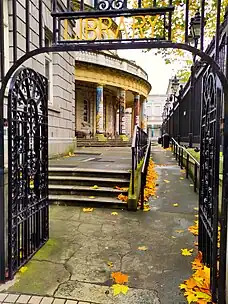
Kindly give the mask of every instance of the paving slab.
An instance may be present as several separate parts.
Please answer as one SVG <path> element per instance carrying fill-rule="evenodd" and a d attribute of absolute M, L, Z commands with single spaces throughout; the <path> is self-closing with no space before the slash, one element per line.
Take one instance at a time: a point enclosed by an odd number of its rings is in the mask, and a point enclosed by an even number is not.
<path fill-rule="evenodd" d="M 31 260 L 26 266 L 28 270 L 23 273 L 18 273 L 15 280 L 11 285 L 1 286 L 2 292 L 46 297 L 50 296 L 45 300 L 53 302 L 57 299 L 67 300 L 69 304 L 83 303 L 110 304 L 183 304 L 187 302 L 178 286 L 191 275 L 191 263 L 192 257 L 185 257 L 181 255 L 181 248 L 194 248 L 195 238 L 188 232 L 187 228 L 194 223 L 198 196 L 194 191 L 190 180 L 185 179 L 183 174 L 173 158 L 172 153 L 155 146 L 152 150 L 152 157 L 156 164 L 156 170 L 158 174 L 157 198 L 150 199 L 151 212 L 131 212 L 124 210 L 118 210 L 118 215 L 112 215 L 112 210 L 95 208 L 92 212 L 84 213 L 80 207 L 66 206 L 50 206 L 50 239 Z M 111 274 L 116 271 L 120 271 L 129 275 L 129 292 L 125 295 L 113 296 Z M 141 245 L 149 248 L 145 251 L 138 250 Z M 108 266 L 109 262 L 113 262 L 113 267 Z M 35 304 L 31 302 L 33 296 L 28 303 Z M 175 202 L 178 206 L 174 207 Z"/>

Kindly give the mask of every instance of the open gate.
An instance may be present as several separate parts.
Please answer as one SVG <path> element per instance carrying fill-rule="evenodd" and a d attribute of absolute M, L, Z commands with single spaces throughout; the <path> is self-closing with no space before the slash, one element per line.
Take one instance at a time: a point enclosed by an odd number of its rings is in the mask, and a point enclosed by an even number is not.
<path fill-rule="evenodd" d="M 211 270 L 211 289 L 214 302 L 217 298 L 218 279 L 218 250 L 219 204 L 219 175 L 220 153 L 220 129 L 221 95 L 221 91 L 218 87 L 217 82 L 216 75 L 208 68 L 203 78 L 201 121 L 201 134 L 200 157 L 200 178 L 199 201 L 199 249 L 203 254 L 203 261 Z"/>
<path fill-rule="evenodd" d="M 15 73 L 10 83 L 8 98 L 8 153 L 9 157 L 8 166 L 8 277 L 12 278 L 15 272 L 28 261 L 35 252 L 47 241 L 49 232 L 48 205 L 48 110 L 47 106 L 48 102 L 48 83 L 45 77 L 31 69 L 27 68 L 22 68 Z"/>

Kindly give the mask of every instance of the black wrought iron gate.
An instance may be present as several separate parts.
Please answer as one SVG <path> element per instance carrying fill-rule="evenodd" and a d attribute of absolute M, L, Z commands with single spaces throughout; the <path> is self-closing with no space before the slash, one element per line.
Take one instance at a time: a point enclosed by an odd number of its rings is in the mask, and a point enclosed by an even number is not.
<path fill-rule="evenodd" d="M 204 263 L 210 268 L 212 297 L 214 302 L 217 302 L 218 261 L 218 243 L 219 209 L 219 171 L 220 149 L 220 128 L 221 96 L 221 92 L 217 85 L 216 76 L 212 73 L 209 67 L 203 78 L 202 106 L 201 121 L 201 139 L 200 162 L 200 180 L 199 203 L 199 249 L 203 254 Z"/>
<path fill-rule="evenodd" d="M 49 235 L 48 202 L 48 110 L 47 106 L 48 96 L 48 83 L 46 78 L 33 70 L 28 68 L 22 68 L 16 72 L 11 81 L 8 97 L 8 156 L 9 154 L 8 180 L 8 274 L 9 278 L 12 278 L 14 273 L 47 241 Z"/>

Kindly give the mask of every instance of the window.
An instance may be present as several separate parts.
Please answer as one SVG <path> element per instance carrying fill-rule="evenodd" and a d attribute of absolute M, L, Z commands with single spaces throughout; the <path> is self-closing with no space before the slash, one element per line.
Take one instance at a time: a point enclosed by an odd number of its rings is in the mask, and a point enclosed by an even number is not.
<path fill-rule="evenodd" d="M 44 71 L 45 75 L 45 76 L 48 80 L 48 102 L 51 106 L 53 103 L 53 66 L 52 53 L 45 53 Z M 51 32 L 47 29 L 45 29 L 45 47 L 51 46 L 52 42 L 51 41 Z"/>
<path fill-rule="evenodd" d="M 3 14 L 4 32 L 4 49 L 5 67 L 5 72 L 7 72 L 9 68 L 9 24 L 8 7 L 8 0 L 4 0 L 3 3 Z"/>
<path fill-rule="evenodd" d="M 83 113 L 84 117 L 84 122 L 86 122 L 90 123 L 90 104 L 88 100 L 84 100 L 84 115 Z"/>

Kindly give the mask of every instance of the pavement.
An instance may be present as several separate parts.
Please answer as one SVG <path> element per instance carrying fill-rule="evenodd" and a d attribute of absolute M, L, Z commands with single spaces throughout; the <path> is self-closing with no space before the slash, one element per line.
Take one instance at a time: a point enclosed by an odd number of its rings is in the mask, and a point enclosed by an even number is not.
<path fill-rule="evenodd" d="M 123 210 L 117 210 L 117 215 L 110 214 L 115 210 L 102 209 L 98 208 L 86 213 L 80 207 L 50 206 L 50 240 L 39 251 L 25 267 L 22 272 L 18 273 L 13 281 L 0 286 L 0 302 L 4 303 L 57 304 L 80 304 L 84 303 L 111 304 L 183 304 L 187 302 L 178 286 L 191 275 L 191 262 L 193 257 L 181 256 L 181 248 L 193 249 L 195 238 L 189 233 L 187 228 L 192 225 L 195 218 L 195 213 L 194 209 L 197 205 L 198 196 L 194 193 L 191 181 L 187 180 L 176 163 L 171 152 L 164 150 L 157 146 L 152 148 L 152 157 L 156 164 L 156 170 L 159 176 L 158 181 L 157 198 L 150 200 L 151 211 L 147 212 L 140 211 L 134 212 Z M 129 276 L 128 291 L 126 295 L 113 296 L 111 272 L 121 271 Z M 141 246 L 147 247 L 146 251 L 138 250 Z M 109 261 L 113 263 L 113 268 L 108 266 Z M 7 298 L 13 296 L 13 301 Z M 175 208 L 173 204 L 179 204 Z M 20 295 L 24 297 L 21 301 Z"/>
<path fill-rule="evenodd" d="M 49 167 L 76 167 L 94 169 L 111 170 L 115 169 L 116 170 L 127 170 L 131 169 L 131 147 L 86 147 L 84 148 L 77 148 L 75 152 L 74 156 L 70 157 L 66 156 L 62 158 L 53 159 L 49 161 Z"/>

